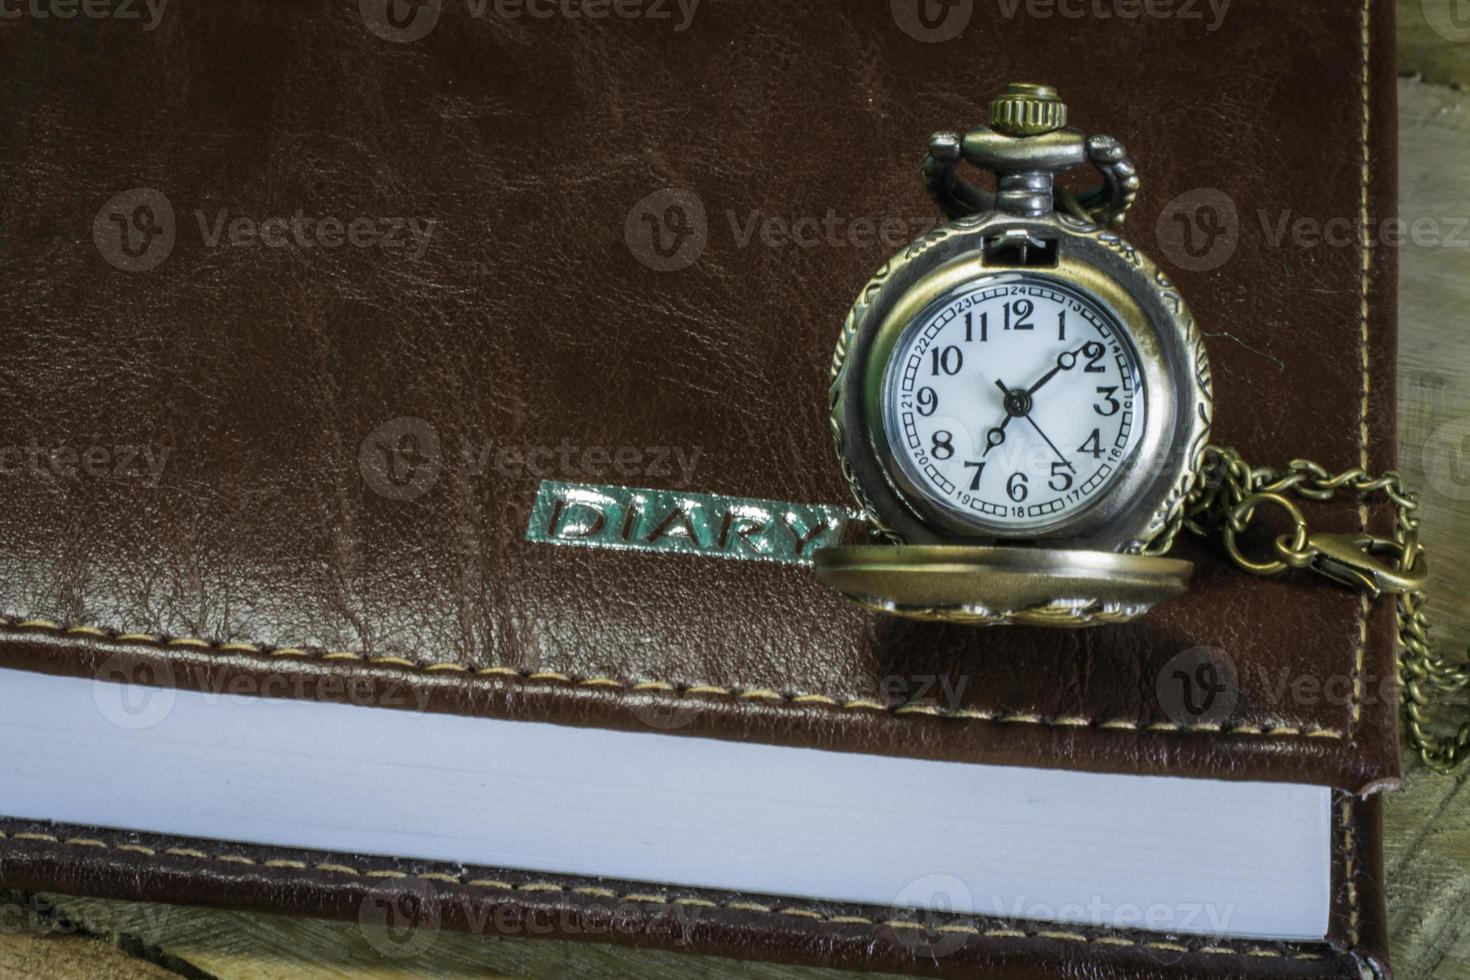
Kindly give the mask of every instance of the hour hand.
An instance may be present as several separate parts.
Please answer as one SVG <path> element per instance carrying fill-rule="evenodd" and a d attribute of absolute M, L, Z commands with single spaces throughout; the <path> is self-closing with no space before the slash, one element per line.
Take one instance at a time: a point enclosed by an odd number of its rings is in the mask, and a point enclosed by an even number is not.
<path fill-rule="evenodd" d="M 1008 407 L 1006 416 L 999 425 L 988 430 L 986 436 L 986 445 L 981 455 L 986 455 L 992 449 L 1005 442 L 1005 429 L 1013 416 Z M 996 379 L 994 383 L 1006 399 L 1010 397 L 1010 391 L 1001 380 Z"/>
<path fill-rule="evenodd" d="M 1002 444 L 1005 440 L 1005 429 L 1009 422 L 1012 416 L 1008 415 L 999 426 L 988 430 L 986 437 L 986 445 L 981 455 L 984 456 L 993 448 Z"/>

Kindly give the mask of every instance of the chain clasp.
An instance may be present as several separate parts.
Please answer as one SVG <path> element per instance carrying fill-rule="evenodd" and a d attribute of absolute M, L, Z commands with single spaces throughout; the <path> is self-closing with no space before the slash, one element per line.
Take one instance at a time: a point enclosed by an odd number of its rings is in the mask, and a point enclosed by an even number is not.
<path fill-rule="evenodd" d="M 1390 539 L 1360 534 L 1319 532 L 1308 535 L 1303 564 L 1324 577 L 1360 590 L 1375 598 L 1384 593 L 1403 594 L 1418 592 L 1425 588 L 1428 575 L 1426 563 L 1421 553 L 1414 555 L 1412 567 L 1404 569 L 1407 550 L 1405 545 Z"/>

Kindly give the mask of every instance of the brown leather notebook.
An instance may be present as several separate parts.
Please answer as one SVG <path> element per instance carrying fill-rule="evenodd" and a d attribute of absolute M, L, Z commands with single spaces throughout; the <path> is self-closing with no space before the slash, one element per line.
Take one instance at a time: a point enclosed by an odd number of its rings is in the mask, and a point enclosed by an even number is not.
<path fill-rule="evenodd" d="M 1389 248 L 1298 241 L 1297 219 L 1371 226 L 1393 215 L 1396 173 L 1392 4 L 1124 4 L 741 2 L 549 4 L 258 2 L 139 8 L 139 16 L 0 19 L 0 155 L 10 176 L 0 212 L 5 327 L 0 424 L 0 669 L 52 677 L 126 681 L 229 700 L 285 699 L 438 725 L 485 719 L 641 735 L 684 746 L 771 746 L 874 759 L 1237 784 L 1328 788 L 1326 926 L 1319 939 L 1066 924 L 986 909 L 917 913 L 902 894 L 886 904 L 710 885 L 563 863 L 555 852 L 488 869 L 466 855 L 285 844 L 231 833 L 264 802 L 252 797 L 197 833 L 143 824 L 144 798 L 92 819 L 70 791 L 0 792 L 0 879 L 14 887 L 357 917 L 374 896 L 417 896 L 448 927 L 474 927 L 492 912 L 551 932 L 739 956 L 946 975 L 1343 976 L 1386 972 L 1376 793 L 1398 781 L 1392 611 L 1302 572 L 1264 580 L 1237 571 L 1214 543 L 1183 539 L 1175 552 L 1197 562 L 1191 591 L 1133 624 L 1075 631 L 947 626 L 878 618 L 828 591 L 801 564 L 730 559 L 731 516 L 757 514 L 799 559 L 853 506 L 832 451 L 825 400 L 833 341 L 854 294 L 889 254 L 937 220 L 917 170 L 930 131 L 975 125 L 990 94 L 1017 77 L 1055 83 L 1078 121 L 1124 140 L 1144 179 L 1126 234 L 1173 277 L 1206 333 L 1215 387 L 1214 440 L 1274 466 L 1299 457 L 1381 471 L 1394 463 L 1394 258 Z M 1207 717 L 1183 713 L 1166 688 L 1180 657 L 1230 671 L 1231 704 Z M 462 749 L 408 731 L 393 746 L 385 794 Z M 607 495 L 599 548 L 542 533 L 591 486 Z M 1313 504 L 1314 527 L 1384 530 L 1387 513 Z M 284 760 L 313 754 L 274 723 L 259 722 L 259 743 Z M 123 702 L 106 714 L 122 745 L 152 728 Z M 72 744 L 11 727 L 17 757 Z M 669 523 L 664 492 L 703 509 L 699 526 Z M 583 929 L 612 903 L 630 927 Z M 568 760 L 537 753 L 549 777 Z"/>

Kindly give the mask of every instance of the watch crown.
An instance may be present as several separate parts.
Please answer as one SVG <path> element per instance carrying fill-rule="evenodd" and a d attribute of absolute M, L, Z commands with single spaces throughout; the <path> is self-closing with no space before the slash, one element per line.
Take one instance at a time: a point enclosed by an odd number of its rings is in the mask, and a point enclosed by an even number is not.
<path fill-rule="evenodd" d="M 1027 83 L 1010 83 L 1003 92 L 992 100 L 989 107 L 989 124 L 992 129 L 1005 135 L 1020 137 L 1039 135 L 1062 128 L 1066 124 L 1067 108 L 1059 99 L 1055 88 L 1047 85 Z"/>

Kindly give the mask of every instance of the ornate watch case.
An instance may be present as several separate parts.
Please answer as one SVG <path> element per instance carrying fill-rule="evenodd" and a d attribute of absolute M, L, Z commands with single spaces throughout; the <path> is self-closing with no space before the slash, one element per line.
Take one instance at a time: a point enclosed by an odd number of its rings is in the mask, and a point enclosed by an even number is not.
<path fill-rule="evenodd" d="M 890 259 L 862 289 L 843 326 L 834 357 L 829 413 L 839 459 L 866 517 L 892 544 L 830 549 L 817 556 L 817 572 L 830 584 L 868 606 L 897 614 L 990 623 L 1020 622 L 1079 625 L 1127 620 L 1187 586 L 1189 564 L 1160 557 L 1177 533 L 1209 434 L 1212 389 L 1201 333 L 1177 289 L 1150 260 L 1117 234 L 1140 183 L 1118 140 L 1065 128 L 1066 108 L 1048 86 L 1015 84 L 990 103 L 990 126 L 933 135 L 923 167 L 926 188 L 949 220 Z M 1059 173 L 1088 162 L 1104 181 L 1090 192 L 1075 196 L 1056 184 Z M 956 179 L 961 161 L 995 174 L 994 193 Z"/>

